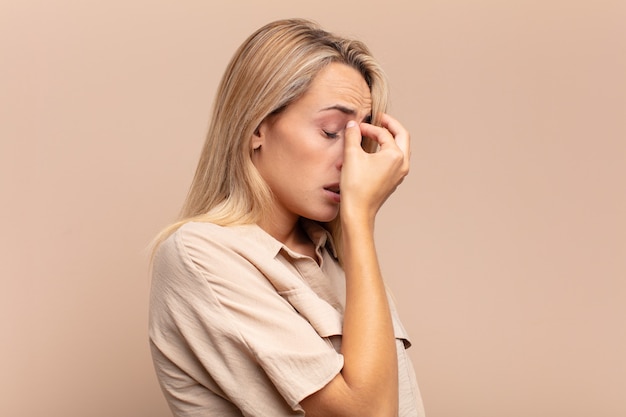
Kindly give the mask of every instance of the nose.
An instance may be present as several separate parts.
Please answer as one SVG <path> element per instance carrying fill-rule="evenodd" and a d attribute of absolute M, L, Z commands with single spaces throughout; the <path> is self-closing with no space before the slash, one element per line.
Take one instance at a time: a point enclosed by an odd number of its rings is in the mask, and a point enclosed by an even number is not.
<path fill-rule="evenodd" d="M 344 140 L 339 141 L 340 142 L 341 142 L 339 147 L 338 145 L 338 154 L 336 160 L 335 167 L 336 165 L 337 170 L 341 171 L 343 166 L 344 158 Z"/>

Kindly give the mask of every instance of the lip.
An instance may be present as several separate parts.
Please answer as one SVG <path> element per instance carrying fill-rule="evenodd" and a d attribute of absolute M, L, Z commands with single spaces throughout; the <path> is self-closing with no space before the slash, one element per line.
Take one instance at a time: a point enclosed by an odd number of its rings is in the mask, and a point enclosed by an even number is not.
<path fill-rule="evenodd" d="M 341 200 L 339 183 L 334 183 L 334 184 L 330 184 L 326 186 L 324 186 L 324 191 L 329 198 L 338 204 Z"/>

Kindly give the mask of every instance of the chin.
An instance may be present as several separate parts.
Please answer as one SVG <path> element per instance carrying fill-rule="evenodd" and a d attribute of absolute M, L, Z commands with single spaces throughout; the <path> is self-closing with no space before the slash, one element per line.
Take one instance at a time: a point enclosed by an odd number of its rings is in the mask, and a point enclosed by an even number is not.
<path fill-rule="evenodd" d="M 317 213 L 309 213 L 309 215 L 305 215 L 304 217 L 308 218 L 308 219 L 323 223 L 331 222 L 333 220 L 337 217 L 339 213 L 338 209 L 324 213 L 319 212 Z"/>

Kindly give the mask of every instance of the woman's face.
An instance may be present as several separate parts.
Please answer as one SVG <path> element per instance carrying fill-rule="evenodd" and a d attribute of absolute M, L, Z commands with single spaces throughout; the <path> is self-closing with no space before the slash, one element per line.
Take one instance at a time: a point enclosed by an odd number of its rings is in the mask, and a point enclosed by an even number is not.
<path fill-rule="evenodd" d="M 371 98 L 370 91 L 363 77 L 357 70 L 344 64 L 332 63 L 320 71 L 305 94 L 299 99 L 288 106 L 280 113 L 264 121 L 252 139 L 252 146 L 257 149 L 253 152 L 252 161 L 273 192 L 275 203 L 272 220 L 280 222 L 295 222 L 300 216 L 325 223 L 335 218 L 339 212 L 340 194 L 339 186 L 343 159 L 345 126 L 349 120 L 368 121 L 371 113 Z"/>

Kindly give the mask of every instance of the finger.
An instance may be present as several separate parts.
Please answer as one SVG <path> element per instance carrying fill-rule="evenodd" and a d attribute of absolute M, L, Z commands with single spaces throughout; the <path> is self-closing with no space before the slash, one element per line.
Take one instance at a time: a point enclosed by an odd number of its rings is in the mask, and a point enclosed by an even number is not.
<path fill-rule="evenodd" d="M 345 130 L 345 147 L 347 148 L 351 147 L 356 148 L 357 146 L 360 150 L 361 145 L 362 135 L 360 127 L 356 121 L 350 120 L 347 124 Z"/>
<path fill-rule="evenodd" d="M 361 123 L 360 126 L 362 135 L 372 139 L 380 145 L 381 149 L 388 146 L 395 146 L 394 142 L 394 138 L 390 131 L 383 127 L 373 125 L 366 123 Z"/>
<path fill-rule="evenodd" d="M 410 134 L 404 127 L 401 123 L 391 116 L 387 114 L 383 114 L 381 118 L 381 125 L 387 129 L 393 136 L 397 145 L 398 145 L 406 155 L 410 155 Z"/>

